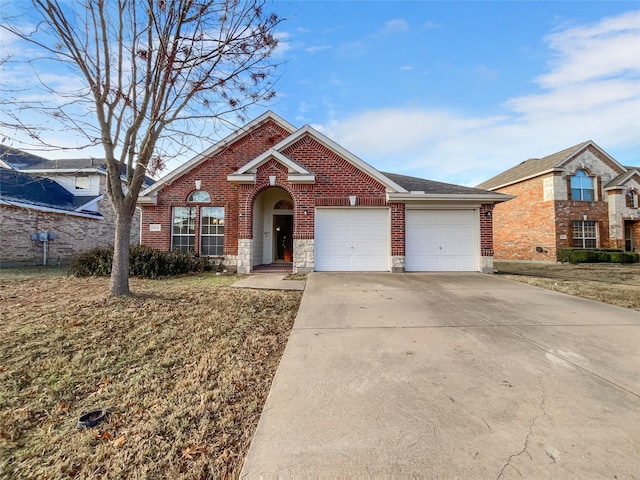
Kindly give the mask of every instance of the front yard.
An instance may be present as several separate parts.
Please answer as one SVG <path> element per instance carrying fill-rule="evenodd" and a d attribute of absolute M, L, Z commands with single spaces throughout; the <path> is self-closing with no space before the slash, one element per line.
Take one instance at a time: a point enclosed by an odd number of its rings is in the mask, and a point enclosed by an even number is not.
<path fill-rule="evenodd" d="M 0 291 L 0 478 L 142 478 L 203 479 L 238 475 L 298 309 L 302 293 L 236 289 L 228 286 L 235 278 L 208 274 L 161 280 L 132 280 L 132 297 L 112 299 L 106 296 L 108 278 L 77 279 L 59 275 L 10 275 L 2 271 Z M 98 409 L 109 409 L 107 418 L 92 429 L 77 429 L 76 423 L 81 414 Z"/>
<path fill-rule="evenodd" d="M 500 275 L 513 280 L 577 296 L 636 310 L 640 310 L 640 264 L 585 263 L 576 265 L 568 264 L 548 264 L 517 262 L 494 261 L 494 267 Z"/>

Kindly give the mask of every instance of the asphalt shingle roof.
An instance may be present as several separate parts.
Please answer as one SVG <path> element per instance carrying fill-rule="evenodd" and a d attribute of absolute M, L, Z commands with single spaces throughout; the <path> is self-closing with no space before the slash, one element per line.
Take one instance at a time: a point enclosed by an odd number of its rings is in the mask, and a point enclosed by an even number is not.
<path fill-rule="evenodd" d="M 424 191 L 425 193 L 440 194 L 482 194 L 493 193 L 483 189 L 462 186 L 429 180 L 408 176 L 385 172 L 380 172 L 384 175 L 402 187 L 409 191 Z"/>
<path fill-rule="evenodd" d="M 68 211 L 75 211 L 76 208 L 74 196 L 59 184 L 51 179 L 38 177 L 33 175 L 4 168 L 0 168 L 0 199 L 9 203 L 13 202 Z M 83 211 L 82 213 L 94 215 L 100 217 L 100 213 Z"/>
<path fill-rule="evenodd" d="M 577 153 L 589 142 L 587 141 L 542 158 L 536 158 L 527 160 L 477 185 L 478 188 L 487 189 L 493 189 L 500 186 L 514 183 L 525 178 L 530 178 L 555 167 L 569 157 Z"/>

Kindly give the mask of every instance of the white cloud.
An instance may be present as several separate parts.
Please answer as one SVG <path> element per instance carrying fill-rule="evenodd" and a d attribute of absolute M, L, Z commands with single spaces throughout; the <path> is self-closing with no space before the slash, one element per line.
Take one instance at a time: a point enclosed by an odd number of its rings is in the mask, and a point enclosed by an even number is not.
<path fill-rule="evenodd" d="M 447 182 L 474 185 L 528 158 L 544 156 L 590 139 L 608 151 L 640 152 L 640 62 L 638 56 L 638 45 L 640 41 L 640 12 L 629 12 L 591 25 L 577 26 L 554 32 L 545 38 L 552 57 L 547 71 L 534 79 L 541 91 L 504 100 L 502 107 L 507 110 L 505 116 L 466 115 L 458 111 L 392 108 L 362 111 L 320 127 L 329 136 L 378 168 Z M 638 155 L 634 158 L 616 158 L 623 163 L 638 164 Z"/>
<path fill-rule="evenodd" d="M 404 32 L 409 30 L 409 23 L 405 19 L 399 18 L 397 19 L 393 19 L 386 22 L 384 27 L 381 32 L 382 35 L 391 34 Z"/>

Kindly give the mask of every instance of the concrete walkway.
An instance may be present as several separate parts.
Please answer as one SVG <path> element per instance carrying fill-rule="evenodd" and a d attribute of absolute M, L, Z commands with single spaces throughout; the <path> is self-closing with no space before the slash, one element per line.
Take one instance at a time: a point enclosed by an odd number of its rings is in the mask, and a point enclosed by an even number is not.
<path fill-rule="evenodd" d="M 640 313 L 480 274 L 312 274 L 308 277 L 302 304 L 243 468 L 242 478 L 384 478 L 543 479 L 640 478 Z"/>
<path fill-rule="evenodd" d="M 274 273 L 261 273 L 259 274 L 247 275 L 231 285 L 232 287 L 243 288 L 278 290 L 296 290 L 301 291 L 305 289 L 306 280 L 285 280 L 286 274 Z"/>

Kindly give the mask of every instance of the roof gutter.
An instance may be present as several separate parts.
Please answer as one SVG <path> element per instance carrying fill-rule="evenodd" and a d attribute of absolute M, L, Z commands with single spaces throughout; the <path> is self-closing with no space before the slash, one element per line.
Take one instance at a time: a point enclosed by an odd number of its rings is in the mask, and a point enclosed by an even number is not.
<path fill-rule="evenodd" d="M 488 194 L 436 194 L 421 192 L 411 192 L 409 193 L 387 193 L 387 201 L 392 202 L 449 202 L 472 203 L 501 203 L 517 197 L 511 195 L 486 193 Z"/>
<path fill-rule="evenodd" d="M 101 214 L 95 215 L 90 214 L 86 214 L 79 212 L 36 205 L 19 202 L 8 201 L 0 199 L 0 205 L 5 205 L 19 208 L 23 208 L 31 210 L 36 210 L 51 213 L 55 213 L 86 218 L 97 220 L 101 220 L 104 218 Z"/>

